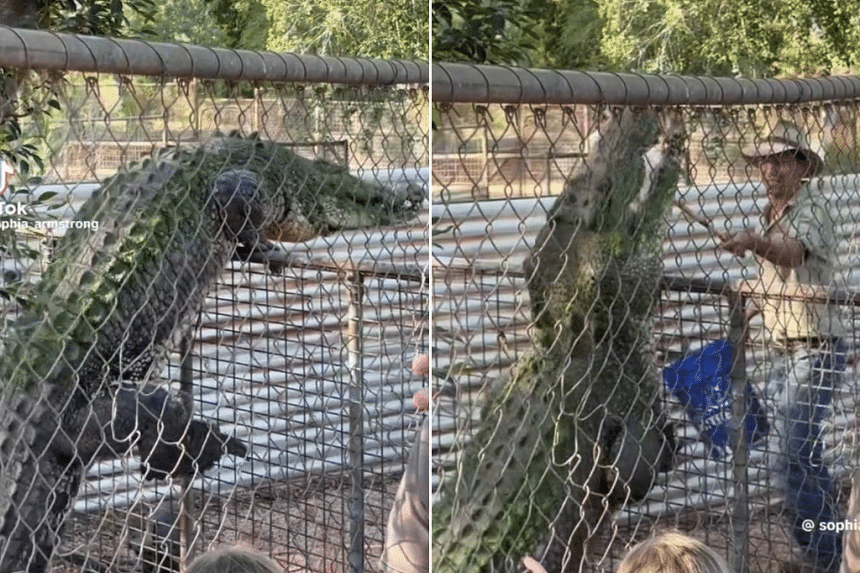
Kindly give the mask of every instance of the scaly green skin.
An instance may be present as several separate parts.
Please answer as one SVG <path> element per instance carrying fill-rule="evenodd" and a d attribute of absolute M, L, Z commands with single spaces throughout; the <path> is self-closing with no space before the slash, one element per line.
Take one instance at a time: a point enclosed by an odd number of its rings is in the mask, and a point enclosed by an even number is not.
<path fill-rule="evenodd" d="M 670 446 L 656 401 L 660 385 L 649 356 L 651 310 L 658 294 L 660 274 L 660 223 L 676 189 L 679 170 L 678 124 L 667 127 L 660 147 L 662 167 L 648 176 L 641 157 L 658 138 L 657 115 L 627 110 L 617 113 L 604 128 L 582 171 L 572 176 L 549 213 L 525 267 L 535 327 L 535 351 L 521 361 L 511 379 L 487 400 L 476 433 L 458 460 L 457 475 L 443 483 L 439 500 L 434 506 L 434 573 L 477 573 L 498 569 L 533 552 L 550 573 L 579 570 L 587 537 L 611 514 L 608 508 L 646 495 L 657 471 L 669 469 Z M 639 196 L 647 177 L 646 193 Z"/>
<path fill-rule="evenodd" d="M 224 138 L 194 149 L 168 150 L 109 179 L 82 208 L 76 219 L 98 222 L 98 230 L 70 230 L 60 242 L 40 282 L 35 285 L 26 313 L 5 333 L 0 368 L 0 530 L 0 573 L 45 571 L 86 466 L 96 455 L 125 453 L 132 445 L 134 424 L 122 419 L 111 428 L 112 401 L 121 384 L 126 387 L 157 379 L 159 368 L 172 344 L 192 323 L 220 272 L 236 250 L 260 262 L 275 249 L 265 237 L 294 242 L 347 229 L 395 224 L 414 217 L 424 194 L 411 187 L 409 197 L 398 197 L 389 189 L 360 180 L 339 167 L 298 157 L 280 145 L 255 139 Z M 127 401 L 115 406 L 132 413 L 139 410 Z M 165 396 L 149 398 L 159 408 Z"/>

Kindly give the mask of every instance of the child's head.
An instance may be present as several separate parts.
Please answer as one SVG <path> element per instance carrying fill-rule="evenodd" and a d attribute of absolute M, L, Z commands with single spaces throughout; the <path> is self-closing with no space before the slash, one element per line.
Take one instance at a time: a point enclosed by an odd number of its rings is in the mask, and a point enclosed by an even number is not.
<path fill-rule="evenodd" d="M 197 557 L 189 566 L 186 573 L 283 573 L 282 568 L 254 548 L 242 545 L 235 545 L 211 550 Z"/>
<path fill-rule="evenodd" d="M 731 573 L 726 561 L 714 551 L 699 541 L 679 533 L 672 532 L 661 534 L 646 540 L 633 547 L 618 566 L 617 573 Z"/>

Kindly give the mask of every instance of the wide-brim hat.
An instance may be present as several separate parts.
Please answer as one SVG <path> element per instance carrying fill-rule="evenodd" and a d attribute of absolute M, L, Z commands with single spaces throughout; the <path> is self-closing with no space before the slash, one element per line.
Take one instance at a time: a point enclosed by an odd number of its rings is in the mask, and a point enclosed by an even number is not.
<path fill-rule="evenodd" d="M 791 151 L 803 155 L 810 164 L 809 178 L 821 172 L 824 166 L 824 161 L 811 147 L 805 134 L 795 125 L 785 122 L 780 122 L 767 138 L 745 145 L 740 152 L 747 162 L 756 166 L 760 165 L 764 159 L 770 156 Z"/>

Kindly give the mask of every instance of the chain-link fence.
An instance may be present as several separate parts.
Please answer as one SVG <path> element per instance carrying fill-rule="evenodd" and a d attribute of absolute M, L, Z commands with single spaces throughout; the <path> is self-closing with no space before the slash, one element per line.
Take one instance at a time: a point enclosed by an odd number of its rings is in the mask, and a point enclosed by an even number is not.
<path fill-rule="evenodd" d="M 720 552 L 735 571 L 836 570 L 842 557 L 843 525 L 858 517 L 847 510 L 851 468 L 857 467 L 856 428 L 858 396 L 855 384 L 858 182 L 857 78 L 768 81 L 545 71 L 452 64 L 433 64 L 434 367 L 442 379 L 434 422 L 434 572 L 523 570 L 522 557 L 532 556 L 549 571 L 613 571 L 630 546 L 663 530 L 681 530 Z"/>
<path fill-rule="evenodd" d="M 427 384 L 408 370 L 413 356 L 428 350 L 428 70 L 426 64 L 297 56 L 165 45 L 0 28 L 0 59 L 6 87 L 0 113 L 11 130 L 4 165 L 3 217 L 6 327 L 3 339 L 2 536 L 0 559 L 3 571 L 176 571 L 210 547 L 242 541 L 273 557 L 287 571 L 379 571 L 385 524 L 420 416 L 412 407 L 412 394 Z"/>

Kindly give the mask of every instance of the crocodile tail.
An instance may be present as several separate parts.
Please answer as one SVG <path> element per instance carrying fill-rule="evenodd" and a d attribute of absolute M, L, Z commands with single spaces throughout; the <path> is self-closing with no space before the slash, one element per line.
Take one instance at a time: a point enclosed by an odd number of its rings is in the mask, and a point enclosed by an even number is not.
<path fill-rule="evenodd" d="M 64 455 L 62 432 L 57 429 L 56 416 L 46 401 L 37 401 L 19 392 L 7 397 L 0 408 L 0 422 L 6 434 L 0 445 L 0 463 L 5 480 L 0 499 L 0 520 L 0 572 L 7 573 L 22 571 L 29 573 L 43 573 L 47 568 L 56 546 L 66 517 L 77 494 L 83 475 L 83 464 L 71 457 Z"/>
<path fill-rule="evenodd" d="M 584 564 L 589 539 L 608 517 L 605 498 L 598 492 L 600 476 L 598 472 L 588 470 L 594 467 L 594 461 L 587 452 L 572 470 L 572 480 L 564 485 L 565 491 L 564 500 L 553 522 L 549 536 L 537 548 L 536 554 L 546 573 L 575 573 L 580 571 Z"/>

